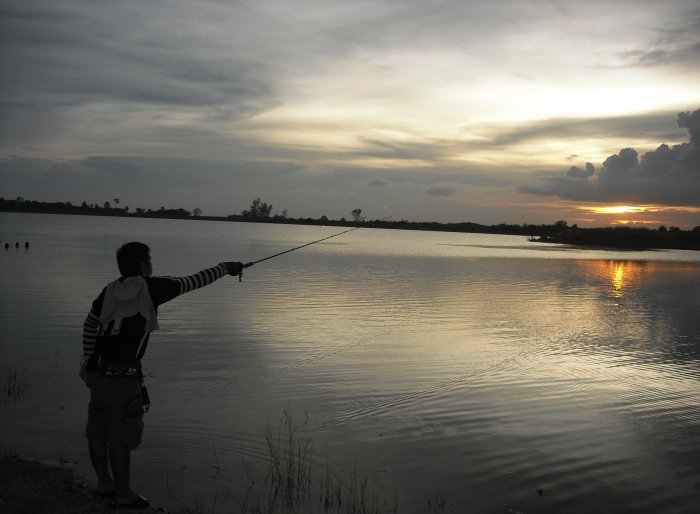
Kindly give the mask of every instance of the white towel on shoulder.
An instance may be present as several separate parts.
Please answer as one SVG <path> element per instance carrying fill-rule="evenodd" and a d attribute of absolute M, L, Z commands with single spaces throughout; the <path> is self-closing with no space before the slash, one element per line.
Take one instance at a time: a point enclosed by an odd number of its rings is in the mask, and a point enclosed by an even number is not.
<path fill-rule="evenodd" d="M 127 277 L 123 282 L 117 280 L 108 284 L 106 288 L 105 296 L 100 316 L 100 320 L 103 326 L 115 319 L 131 317 L 139 313 L 146 319 L 145 330 L 148 332 L 159 329 L 156 312 L 146 282 L 142 276 Z"/>

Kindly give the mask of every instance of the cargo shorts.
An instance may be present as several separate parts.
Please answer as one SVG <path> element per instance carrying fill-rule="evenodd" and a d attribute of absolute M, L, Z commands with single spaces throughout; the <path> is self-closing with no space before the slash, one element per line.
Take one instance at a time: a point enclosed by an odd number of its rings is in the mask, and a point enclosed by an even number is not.
<path fill-rule="evenodd" d="M 107 377 L 98 372 L 88 372 L 85 381 L 87 386 L 90 390 L 90 403 L 88 409 L 88 420 L 86 428 L 86 438 L 91 441 L 107 443 L 110 449 L 136 449 L 140 444 L 144 426 L 143 422 L 144 406 L 139 379 L 134 377 Z"/>

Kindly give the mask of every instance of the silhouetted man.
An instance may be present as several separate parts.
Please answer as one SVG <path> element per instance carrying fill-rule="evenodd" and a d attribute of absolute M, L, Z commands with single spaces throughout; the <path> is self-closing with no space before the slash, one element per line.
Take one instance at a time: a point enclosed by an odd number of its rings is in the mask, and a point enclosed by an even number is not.
<path fill-rule="evenodd" d="M 149 247 L 142 243 L 133 242 L 123 245 L 117 252 L 117 262 L 122 277 L 106 286 L 94 302 L 84 324 L 83 351 L 80 374 L 91 392 L 86 432 L 92 464 L 99 479 L 95 492 L 99 495 L 114 495 L 114 506 L 148 508 L 150 501 L 131 490 L 129 482 L 130 454 L 142 441 L 144 406 L 148 407 L 148 399 L 143 382 L 141 363 L 151 332 L 158 329 L 157 310 L 159 306 L 183 294 L 208 285 L 227 274 L 235 276 L 242 274 L 243 266 L 240 262 L 224 262 L 191 276 L 183 277 L 154 277 Z"/>

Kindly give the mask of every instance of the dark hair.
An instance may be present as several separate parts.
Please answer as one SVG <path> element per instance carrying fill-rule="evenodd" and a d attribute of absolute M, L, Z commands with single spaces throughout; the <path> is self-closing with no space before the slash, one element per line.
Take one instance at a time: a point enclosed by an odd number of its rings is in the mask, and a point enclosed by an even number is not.
<path fill-rule="evenodd" d="M 138 242 L 130 242 L 125 244 L 117 250 L 116 254 L 118 266 L 121 274 L 125 277 L 136 276 L 141 274 L 141 267 L 144 262 L 148 263 L 150 248 L 145 244 Z"/>

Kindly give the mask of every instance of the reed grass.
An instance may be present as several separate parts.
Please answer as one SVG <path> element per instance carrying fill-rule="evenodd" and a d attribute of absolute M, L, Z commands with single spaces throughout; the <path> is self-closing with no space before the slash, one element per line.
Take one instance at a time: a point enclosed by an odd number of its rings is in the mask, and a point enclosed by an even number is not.
<path fill-rule="evenodd" d="M 11 400 L 15 403 L 23 397 L 27 392 L 28 386 L 25 368 L 22 373 L 18 373 L 16 366 L 8 369 L 3 386 L 3 394 L 6 400 L 6 403 Z"/>
<path fill-rule="evenodd" d="M 57 449 L 55 443 L 54 445 L 54 454 L 59 463 L 59 464 L 62 469 L 68 462 L 67 458 L 66 457 L 66 445 L 62 445 Z"/>
<path fill-rule="evenodd" d="M 436 487 L 435 490 L 430 492 L 425 495 L 426 506 L 425 511 L 432 513 L 444 513 L 446 508 L 449 504 L 446 497 L 439 487 Z"/>
<path fill-rule="evenodd" d="M 276 514 L 301 513 L 346 514 L 376 514 L 390 512 L 397 513 L 398 497 L 394 497 L 393 506 L 386 500 L 380 498 L 380 474 L 376 472 L 372 474 L 360 471 L 355 463 L 344 471 L 335 471 L 331 469 L 326 455 L 325 473 L 313 473 L 313 452 L 312 437 L 305 428 L 308 424 L 308 414 L 301 426 L 295 423 L 291 403 L 276 424 L 269 422 L 265 425 L 264 434 L 269 459 L 266 466 L 257 468 L 243 461 L 244 471 L 251 484 L 239 506 L 243 514 Z"/>
<path fill-rule="evenodd" d="M 266 421 L 263 436 L 267 459 L 263 464 L 248 463 L 242 458 L 242 470 L 249 483 L 244 493 L 235 499 L 240 514 L 397 514 L 399 501 L 397 491 L 392 498 L 385 498 L 384 470 L 369 472 L 359 469 L 356 460 L 346 468 L 339 471 L 331 468 L 328 453 L 325 457 L 326 464 L 321 470 L 313 465 L 313 437 L 308 426 L 309 418 L 305 411 L 303 422 L 297 424 L 291 402 L 278 419 Z M 207 502 L 203 493 L 187 501 L 173 496 L 170 485 L 168 460 L 166 455 L 166 487 L 173 511 L 182 514 L 201 514 L 220 511 L 233 512 L 222 504 L 230 497 L 221 472 L 226 468 L 221 462 L 224 451 L 212 446 L 210 450 L 214 463 L 209 465 L 214 471 L 212 483 L 216 482 L 225 490 L 215 492 L 211 501 Z M 427 513 L 443 513 L 452 508 L 465 509 L 464 501 L 449 500 L 438 486 L 424 494 L 424 504 L 417 507 Z"/>

